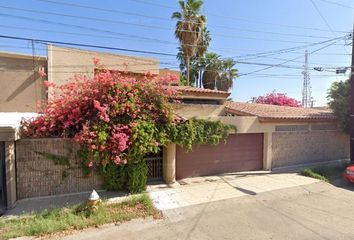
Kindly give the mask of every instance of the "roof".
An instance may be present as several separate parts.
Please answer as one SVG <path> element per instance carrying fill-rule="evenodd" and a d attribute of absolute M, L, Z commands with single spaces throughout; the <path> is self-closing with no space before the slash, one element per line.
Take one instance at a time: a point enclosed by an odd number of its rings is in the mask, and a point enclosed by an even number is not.
<path fill-rule="evenodd" d="M 202 88 L 198 88 L 187 86 L 169 86 L 168 88 L 175 90 L 182 93 L 200 93 L 218 95 L 222 96 L 226 96 L 226 97 L 230 95 L 230 93 L 223 91 L 207 89 Z"/>
<path fill-rule="evenodd" d="M 22 59 L 28 59 L 33 60 L 34 57 L 37 60 L 45 60 L 47 59 L 46 56 L 37 56 L 39 55 L 34 56 L 29 54 L 18 53 L 12 52 L 1 51 L 0 54 L 1 57 L 11 58 Z"/>
<path fill-rule="evenodd" d="M 226 111 L 233 114 L 243 116 L 257 116 L 261 120 L 267 121 L 268 120 L 284 120 L 307 121 L 331 121 L 336 120 L 335 115 L 329 110 L 309 108 L 295 107 L 282 106 L 265 104 L 249 103 L 233 102 L 226 102 Z"/>

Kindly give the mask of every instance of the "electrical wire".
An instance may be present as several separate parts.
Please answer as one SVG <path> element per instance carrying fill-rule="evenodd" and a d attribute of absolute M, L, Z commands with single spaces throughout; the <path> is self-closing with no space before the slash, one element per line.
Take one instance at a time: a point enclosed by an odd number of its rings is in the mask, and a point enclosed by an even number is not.
<path fill-rule="evenodd" d="M 0 13 L 0 16 L 11 18 L 20 19 L 30 21 L 59 26 L 63 26 L 78 29 L 83 29 L 96 32 L 100 32 L 110 34 L 116 35 L 125 36 L 137 39 L 142 39 L 154 42 L 158 42 L 164 44 L 176 45 L 176 43 L 175 42 L 167 41 L 163 41 L 159 39 L 143 37 L 141 36 L 107 30 L 101 28 L 97 28 L 80 25 L 54 21 L 38 18 L 29 17 L 20 15 L 17 15 L 5 13 Z M 276 39 L 260 38 L 243 36 L 218 34 L 218 36 L 221 36 L 226 38 L 237 39 L 242 39 L 262 41 L 275 42 L 293 43 L 306 44 L 309 42 L 305 41 L 300 41 L 286 40 Z"/>
<path fill-rule="evenodd" d="M 220 18 L 232 20 L 248 22 L 260 24 L 276 26 L 281 27 L 310 30 L 315 31 L 329 32 L 328 30 L 311 27 L 299 26 L 293 25 L 289 25 L 277 23 L 268 22 L 262 21 L 252 20 L 236 17 L 227 16 L 214 13 L 215 12 L 208 12 L 208 15 L 213 16 Z M 165 5 L 155 3 L 157 2 L 142 0 L 128 0 L 130 1 L 148 5 L 152 5 L 160 7 L 165 8 L 176 10 L 175 8 Z M 347 33 L 347 31 L 341 31 L 337 30 L 334 32 L 343 33 Z M 47 0 L 42 0 L 45 1 Z"/>

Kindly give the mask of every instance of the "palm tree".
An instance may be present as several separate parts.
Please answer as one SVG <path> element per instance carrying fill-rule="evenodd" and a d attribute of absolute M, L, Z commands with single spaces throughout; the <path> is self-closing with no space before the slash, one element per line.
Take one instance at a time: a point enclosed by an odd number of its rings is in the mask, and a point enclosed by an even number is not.
<path fill-rule="evenodd" d="M 222 61 L 218 78 L 216 82 L 216 88 L 219 90 L 223 91 L 227 91 L 232 88 L 233 84 L 233 80 L 238 76 L 238 70 L 234 68 L 235 64 L 235 62 L 233 59 L 229 58 Z"/>
<path fill-rule="evenodd" d="M 177 20 L 175 33 L 175 37 L 179 40 L 183 54 L 184 59 L 186 66 L 187 72 L 186 76 L 187 80 L 187 85 L 191 84 L 190 83 L 190 65 L 191 59 L 196 55 L 198 47 L 198 43 L 200 43 L 204 26 L 206 22 L 205 16 L 198 14 L 203 4 L 203 0 L 186 0 L 186 2 L 183 0 L 179 0 L 179 4 L 182 12 L 175 12 L 172 14 L 172 18 Z"/>
<path fill-rule="evenodd" d="M 216 82 L 219 76 L 219 72 L 221 68 L 221 66 L 220 55 L 219 55 L 215 53 L 206 53 L 204 59 L 204 70 L 202 76 L 202 83 L 204 88 L 211 89 L 216 89 Z"/>
<path fill-rule="evenodd" d="M 237 76 L 238 69 L 234 68 L 235 64 L 234 60 L 230 58 L 224 60 L 220 59 L 220 55 L 213 53 L 206 53 L 205 58 L 205 65 L 203 74 L 202 79 L 203 87 L 209 89 L 215 89 L 223 91 L 227 91 L 233 87 L 233 81 Z"/>
<path fill-rule="evenodd" d="M 190 69 L 189 78 L 190 85 L 194 85 L 196 87 L 202 87 L 202 81 L 201 81 L 203 70 L 205 66 L 204 62 L 205 62 L 204 56 L 211 41 L 210 33 L 208 29 L 204 26 L 202 33 L 199 43 L 197 45 L 196 55 L 190 59 Z M 179 67 L 181 71 L 181 77 L 185 79 L 187 75 L 186 68 L 186 64 L 183 52 L 181 47 L 178 47 L 177 59 L 180 61 Z"/>

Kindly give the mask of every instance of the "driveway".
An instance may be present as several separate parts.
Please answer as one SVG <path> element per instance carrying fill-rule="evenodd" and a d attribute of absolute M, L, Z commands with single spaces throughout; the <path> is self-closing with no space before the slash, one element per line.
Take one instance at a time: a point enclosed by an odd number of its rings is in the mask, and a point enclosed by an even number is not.
<path fill-rule="evenodd" d="M 346 189 L 338 187 L 322 182 L 315 182 L 291 187 L 257 193 L 249 194 L 245 193 L 243 196 L 208 202 L 179 208 L 164 210 L 164 218 L 160 220 L 147 219 L 134 221 L 117 226 L 109 226 L 98 229 L 87 230 L 61 239 L 73 239 L 77 240 L 84 239 L 93 240 L 100 239 L 104 240 L 113 239 L 188 239 L 202 240 L 207 239 L 251 239 L 258 240 L 271 239 L 275 240 L 294 239 L 304 240 L 309 239 L 313 240 L 320 239 L 354 239 L 354 218 L 353 214 L 354 204 L 354 187 Z"/>
<path fill-rule="evenodd" d="M 233 173 L 215 176 L 211 176 L 191 178 L 184 179 L 171 186 L 165 184 L 149 186 L 148 190 L 154 202 L 154 204 L 158 209 L 163 210 L 178 208 L 192 205 L 205 203 L 250 195 L 256 195 L 260 193 L 293 187 L 307 185 L 319 181 L 316 179 L 310 178 L 299 175 L 296 173 L 284 173 L 270 174 L 269 172 L 261 171 L 256 172 L 251 172 Z"/>

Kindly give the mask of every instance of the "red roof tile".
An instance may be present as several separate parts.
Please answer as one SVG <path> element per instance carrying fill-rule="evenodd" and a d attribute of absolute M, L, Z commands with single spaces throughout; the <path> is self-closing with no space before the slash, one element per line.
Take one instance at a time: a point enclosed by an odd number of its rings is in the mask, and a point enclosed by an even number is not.
<path fill-rule="evenodd" d="M 168 86 L 168 88 L 181 92 L 190 93 L 207 93 L 221 95 L 229 96 L 230 94 L 230 93 L 223 91 L 207 89 L 202 88 L 198 88 L 187 86 Z"/>
<path fill-rule="evenodd" d="M 281 106 L 265 104 L 250 103 L 232 102 L 226 102 L 226 111 L 233 114 L 237 115 L 246 116 L 256 116 L 262 119 L 267 120 L 335 120 L 336 118 L 334 114 L 331 111 L 327 110 L 311 108 L 293 107 Z"/>

